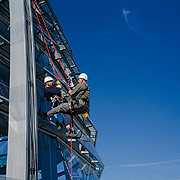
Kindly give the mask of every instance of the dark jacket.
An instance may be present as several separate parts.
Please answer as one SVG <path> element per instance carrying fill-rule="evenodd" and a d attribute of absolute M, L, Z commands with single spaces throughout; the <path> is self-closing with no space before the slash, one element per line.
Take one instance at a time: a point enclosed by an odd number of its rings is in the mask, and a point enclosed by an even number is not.
<path fill-rule="evenodd" d="M 45 96 L 47 101 L 51 101 L 51 96 L 52 98 L 55 94 L 56 95 L 60 97 L 61 97 L 61 89 L 59 88 L 49 87 L 45 87 L 44 92 L 44 96 Z"/>

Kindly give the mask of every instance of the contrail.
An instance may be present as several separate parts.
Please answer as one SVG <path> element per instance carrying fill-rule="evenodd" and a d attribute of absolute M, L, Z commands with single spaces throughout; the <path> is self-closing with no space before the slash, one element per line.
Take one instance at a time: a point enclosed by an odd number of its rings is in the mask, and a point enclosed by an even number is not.
<path fill-rule="evenodd" d="M 174 160 L 163 161 L 148 163 L 134 164 L 125 164 L 114 166 L 110 166 L 105 168 L 120 168 L 120 167 L 124 168 L 128 167 L 126 168 L 131 167 L 143 167 L 148 166 L 159 165 L 172 163 L 176 162 L 180 162 L 180 159 L 178 159 Z"/>
<path fill-rule="evenodd" d="M 127 17 L 127 15 L 131 13 L 130 11 L 123 9 L 122 10 L 126 23 L 129 24 Z"/>
<path fill-rule="evenodd" d="M 140 27 L 137 26 L 137 22 L 139 21 L 137 21 L 134 13 L 128 10 L 124 9 L 122 9 L 122 13 L 124 17 L 126 23 L 130 29 L 137 33 L 142 35 L 143 33 L 143 32 Z M 129 21 L 129 17 L 128 17 L 131 13 L 131 21 Z M 133 23 L 132 20 L 132 16 L 133 18 Z"/>
<path fill-rule="evenodd" d="M 149 33 L 147 35 L 148 29 L 144 27 L 144 26 L 136 17 L 136 13 L 125 8 L 122 9 L 122 14 L 124 18 L 125 22 L 129 28 L 143 38 L 149 41 L 157 46 L 159 46 L 157 42 L 148 35 Z"/>

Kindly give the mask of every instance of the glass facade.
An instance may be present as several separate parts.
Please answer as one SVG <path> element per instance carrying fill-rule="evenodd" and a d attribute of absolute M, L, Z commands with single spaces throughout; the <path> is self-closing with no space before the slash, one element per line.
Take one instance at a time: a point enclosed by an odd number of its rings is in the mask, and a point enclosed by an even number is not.
<path fill-rule="evenodd" d="M 8 2 L 4 2 L 3 4 L 0 4 L 0 179 L 5 179 L 6 175 L 7 154 L 8 131 L 8 119 L 9 101 L 8 103 L 9 95 L 9 71 L 10 51 L 10 45 L 9 41 L 10 37 L 9 10 L 9 7 Z"/>
<path fill-rule="evenodd" d="M 71 160 L 72 162 L 72 180 L 93 180 L 100 179 L 104 168 L 104 166 L 96 150 L 97 130 L 89 117 L 83 119 L 82 115 L 77 115 L 73 117 L 75 131 L 82 135 L 80 139 L 72 142 L 72 153 L 71 150 L 71 143 L 65 135 L 65 129 L 60 130 L 59 132 L 55 124 L 56 121 L 62 122 L 64 117 L 63 114 L 58 114 L 47 120 L 43 120 L 38 116 L 38 166 L 37 179 L 52 180 L 71 179 Z M 45 77 L 49 75 L 55 79 L 56 79 L 56 72 L 59 77 L 62 84 L 62 92 L 67 93 L 69 88 L 65 82 L 71 75 L 74 84 L 77 84 L 77 76 L 81 73 L 73 58 L 72 50 L 52 9 L 48 0 L 37 0 L 31 2 L 34 37 L 36 76 L 37 106 L 37 112 L 41 107 L 42 111 L 47 111 L 51 109 L 51 105 L 44 97 L 44 85 L 43 81 Z M 7 155 L 8 133 L 9 98 L 9 90 L 10 68 L 10 41 L 10 19 L 9 0 L 4 1 L 0 1 L 0 179 L 5 179 L 6 175 Z M 66 102 L 70 101 L 67 97 Z"/>

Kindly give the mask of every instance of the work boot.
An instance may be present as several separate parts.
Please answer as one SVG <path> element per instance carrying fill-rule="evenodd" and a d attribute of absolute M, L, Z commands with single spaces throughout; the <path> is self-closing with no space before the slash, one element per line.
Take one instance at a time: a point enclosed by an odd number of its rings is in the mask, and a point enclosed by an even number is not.
<path fill-rule="evenodd" d="M 63 125 L 64 124 L 57 122 L 59 121 L 56 121 L 56 125 L 59 131 L 62 129 Z"/>
<path fill-rule="evenodd" d="M 70 137 L 71 138 L 80 138 L 81 136 L 77 134 L 74 130 L 72 131 L 73 130 L 69 130 L 66 132 L 66 136 Z"/>
<path fill-rule="evenodd" d="M 70 128 L 68 131 L 67 129 L 65 135 L 68 136 L 72 133 L 72 130 Z"/>

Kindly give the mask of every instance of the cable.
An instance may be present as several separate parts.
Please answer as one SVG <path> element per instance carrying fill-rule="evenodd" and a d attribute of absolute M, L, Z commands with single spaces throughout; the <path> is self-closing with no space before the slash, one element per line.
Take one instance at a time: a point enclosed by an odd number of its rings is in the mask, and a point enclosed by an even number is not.
<path fill-rule="evenodd" d="M 57 81 L 58 79 L 59 78 L 68 85 L 68 86 L 70 90 L 69 84 L 57 75 L 50 53 L 45 37 L 40 21 L 36 10 L 36 7 L 37 6 L 38 9 L 42 20 L 50 38 L 51 42 L 52 43 L 54 48 L 57 55 L 62 68 L 66 77 L 66 79 L 68 79 L 63 66 L 61 60 L 60 62 L 60 58 L 55 47 L 48 29 L 43 17 L 39 7 L 36 1 L 36 0 L 35 1 L 36 5 L 34 4 L 33 0 L 32 1 L 32 2 L 35 12 L 37 18 L 41 31 L 44 41 L 46 45 L 47 50 L 51 61 L 51 63 L 53 67 L 53 68 L 56 78 Z M 71 180 L 72 180 L 72 136 L 71 138 Z M 71 129 L 72 131 L 72 126 L 73 116 L 71 116 Z"/>
<path fill-rule="evenodd" d="M 32 1 L 33 5 L 37 19 L 41 30 L 44 41 L 49 55 L 51 62 L 51 63 L 53 67 L 54 72 L 57 80 L 58 80 L 58 78 L 54 65 L 52 61 L 52 58 L 50 54 L 49 48 L 48 48 L 44 33 L 42 29 L 42 26 L 41 26 L 39 18 L 37 13 L 36 8 L 34 4 L 33 0 Z"/>
<path fill-rule="evenodd" d="M 72 180 L 72 136 L 71 138 L 71 180 Z M 71 115 L 71 131 L 72 129 L 72 125 L 73 119 L 73 115 Z"/>
<path fill-rule="evenodd" d="M 67 75 L 61 61 L 58 53 L 55 47 L 54 43 L 52 39 L 49 31 L 47 26 L 43 17 L 40 9 L 36 1 L 36 0 L 35 1 L 36 5 L 39 11 L 40 15 L 45 27 L 48 34 L 50 38 L 51 42 L 53 45 L 55 51 L 57 55 L 61 66 L 66 77 L 66 80 L 67 78 L 68 80 Z"/>
<path fill-rule="evenodd" d="M 4 84 L 3 85 L 5 88 L 7 92 L 8 93 L 9 93 L 7 88 L 3 80 L 0 81 Z"/>
<path fill-rule="evenodd" d="M 35 4 L 34 4 L 33 0 L 32 1 L 33 7 L 35 11 L 36 16 L 40 27 L 43 38 L 45 43 L 48 54 L 53 68 L 54 74 L 55 72 L 56 80 L 58 80 L 58 78 L 62 80 L 62 81 L 68 85 L 69 88 L 69 84 L 67 82 L 57 75 L 56 71 L 52 58 L 47 44 L 43 30 L 41 24 L 37 13 Z"/>
<path fill-rule="evenodd" d="M 1 93 L 4 97 L 4 94 L 1 87 L 0 88 Z"/>

